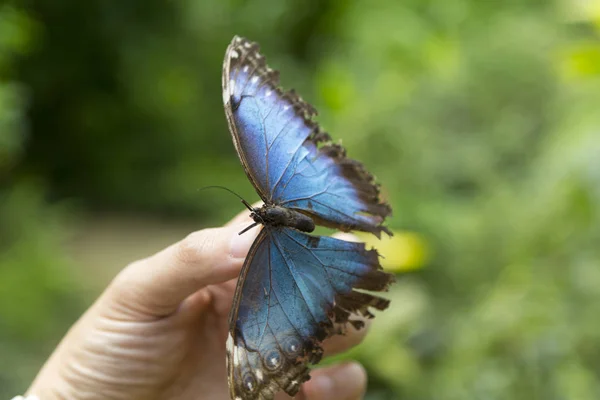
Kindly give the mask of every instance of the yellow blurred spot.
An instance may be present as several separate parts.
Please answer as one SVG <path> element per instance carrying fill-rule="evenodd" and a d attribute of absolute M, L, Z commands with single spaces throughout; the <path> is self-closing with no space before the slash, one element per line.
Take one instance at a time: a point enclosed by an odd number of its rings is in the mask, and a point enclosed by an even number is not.
<path fill-rule="evenodd" d="M 589 21 L 596 22 L 600 21 L 600 0 L 563 0 L 561 10 L 566 19 L 572 21 Z"/>
<path fill-rule="evenodd" d="M 383 258 L 381 260 L 382 267 L 389 271 L 395 272 L 415 270 L 422 268 L 427 261 L 429 252 L 426 240 L 420 235 L 414 232 L 402 231 L 393 231 L 394 235 L 390 238 L 383 234 L 381 240 L 369 234 L 358 234 L 359 238 L 369 246 L 375 247 Z"/>
<path fill-rule="evenodd" d="M 566 51 L 561 54 L 561 64 L 563 76 L 568 79 L 574 79 L 600 75 L 600 46 L 596 43 L 584 42 L 569 47 Z"/>
<path fill-rule="evenodd" d="M 562 4 L 560 8 L 562 14 L 567 21 L 571 22 L 580 23 L 584 22 L 591 23 L 596 31 L 600 32 L 600 0 L 562 0 Z"/>

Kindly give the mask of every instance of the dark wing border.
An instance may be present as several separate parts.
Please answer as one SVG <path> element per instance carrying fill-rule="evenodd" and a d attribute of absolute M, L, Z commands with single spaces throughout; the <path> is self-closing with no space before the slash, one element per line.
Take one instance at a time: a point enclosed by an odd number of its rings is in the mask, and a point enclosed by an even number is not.
<path fill-rule="evenodd" d="M 244 170 L 248 178 L 263 201 L 267 202 L 267 194 L 262 192 L 259 185 L 249 169 L 248 164 L 245 158 L 245 154 L 242 150 L 239 141 L 238 134 L 233 114 L 231 102 L 232 97 L 229 77 L 232 66 L 242 65 L 249 54 L 247 50 L 255 48 L 258 53 L 258 45 L 251 44 L 252 47 L 247 47 L 245 39 L 235 36 L 226 50 L 223 64 L 222 79 L 222 87 L 224 108 L 233 143 Z M 240 51 L 245 48 L 247 51 Z"/>
<path fill-rule="evenodd" d="M 261 85 L 266 85 L 291 106 L 296 114 L 302 118 L 305 125 L 312 131 L 305 141 L 314 144 L 317 148 L 319 153 L 332 159 L 336 164 L 340 166 L 342 175 L 358 191 L 359 200 L 367 207 L 363 212 L 370 214 L 377 219 L 376 225 L 370 227 L 362 224 L 344 225 L 329 221 L 321 216 L 306 209 L 296 208 L 301 212 L 310 216 L 320 225 L 345 231 L 358 230 L 370 232 L 379 237 L 382 231 L 391 236 L 391 231 L 383 225 L 386 218 L 391 215 L 392 211 L 388 203 L 380 199 L 380 185 L 376 183 L 374 176 L 368 172 L 361 162 L 347 157 L 344 147 L 332 141 L 331 137 L 320 126 L 313 118 L 317 113 L 316 109 L 300 97 L 294 90 L 284 91 L 279 85 L 279 72 L 270 68 L 266 63 L 266 59 L 259 51 L 261 46 L 242 37 L 235 36 L 226 51 L 223 67 L 222 81 L 224 108 L 229 127 L 236 150 L 248 178 L 255 188 L 263 201 L 267 202 L 271 201 L 271 193 L 263 193 L 248 166 L 244 152 L 241 148 L 232 108 L 230 80 L 230 72 L 236 68 L 241 68 L 245 65 L 252 67 L 253 75 L 261 77 Z"/>
<path fill-rule="evenodd" d="M 284 101 L 288 102 L 296 115 L 301 116 L 304 122 L 312 132 L 310 137 L 319 138 L 322 133 L 317 123 L 310 118 L 318 114 L 315 108 L 303 100 L 294 90 L 284 91 L 279 85 L 279 71 L 273 69 L 268 66 L 265 58 L 260 52 L 259 44 L 239 36 L 234 36 L 225 53 L 222 75 L 222 84 L 223 100 L 226 117 L 236 151 L 246 174 L 263 201 L 268 202 L 270 193 L 261 193 L 257 180 L 253 177 L 240 145 L 239 136 L 234 119 L 231 100 L 230 72 L 236 68 L 243 68 L 243 64 L 252 67 L 253 75 L 260 77 L 262 85 L 266 85 Z"/>

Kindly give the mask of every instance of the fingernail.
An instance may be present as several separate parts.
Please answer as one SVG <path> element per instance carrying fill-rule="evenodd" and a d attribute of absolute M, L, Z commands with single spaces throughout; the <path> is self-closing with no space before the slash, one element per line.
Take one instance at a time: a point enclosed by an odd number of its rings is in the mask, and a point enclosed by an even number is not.
<path fill-rule="evenodd" d="M 248 226 L 246 222 L 245 224 L 236 225 L 231 228 L 233 233 L 230 246 L 230 256 L 234 258 L 245 258 L 260 229 L 258 226 L 249 230 L 241 235 L 237 234 Z"/>

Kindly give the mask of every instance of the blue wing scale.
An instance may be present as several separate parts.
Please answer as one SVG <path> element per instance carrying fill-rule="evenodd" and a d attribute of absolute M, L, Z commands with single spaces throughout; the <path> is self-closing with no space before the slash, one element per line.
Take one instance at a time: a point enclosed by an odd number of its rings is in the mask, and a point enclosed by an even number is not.
<path fill-rule="evenodd" d="M 293 91 L 283 92 L 279 87 L 278 74 L 267 66 L 264 58 L 258 51 L 258 45 L 236 37 L 227 51 L 223 74 L 223 89 L 226 114 L 237 152 L 247 174 L 263 201 L 299 210 L 312 216 L 320 224 L 345 231 L 356 230 L 371 232 L 379 236 L 381 232 L 391 233 L 383 224 L 384 219 L 392 213 L 389 205 L 379 199 L 379 187 L 372 176 L 358 161 L 347 158 L 342 146 L 332 143 L 330 138 L 312 118 L 317 111 Z"/>
<path fill-rule="evenodd" d="M 388 306 L 388 300 L 354 289 L 375 287 L 384 291 L 393 280 L 392 276 L 381 271 L 376 250 L 367 250 L 364 244 L 343 241 L 335 238 L 312 236 L 290 228 L 282 227 L 262 230 L 251 250 L 241 273 L 230 317 L 230 337 L 228 341 L 228 366 L 230 375 L 235 377 L 231 389 L 232 398 L 257 399 L 272 399 L 273 394 L 282 389 L 290 395 L 295 395 L 301 383 L 309 378 L 307 364 L 319 362 L 322 354 L 321 341 L 331 335 L 341 333 L 345 327 L 341 324 L 350 321 L 355 327 L 362 328 L 363 321 L 357 317 L 350 319 L 351 315 L 371 318 L 370 308 L 382 310 Z"/>
<path fill-rule="evenodd" d="M 317 111 L 294 92 L 280 90 L 278 72 L 269 68 L 256 43 L 235 36 L 227 50 L 223 70 L 223 98 L 227 120 L 238 155 L 249 179 L 264 202 L 267 211 L 275 211 L 270 222 L 257 218 L 264 226 L 251 248 L 240 274 L 230 315 L 227 354 L 230 393 L 232 400 L 271 400 L 280 389 L 294 397 L 303 382 L 309 379 L 309 365 L 319 362 L 323 353 L 321 342 L 329 336 L 342 333 L 351 325 L 356 329 L 362 328 L 365 318 L 373 318 L 372 309 L 384 310 L 390 301 L 363 291 L 385 291 L 395 278 L 382 270 L 376 250 L 366 250 L 365 245 L 327 237 L 312 236 L 300 231 L 312 231 L 315 223 L 344 231 L 360 230 L 380 236 L 381 232 L 392 233 L 382 224 L 391 211 L 389 205 L 380 199 L 379 187 L 361 163 L 347 157 L 343 146 L 334 143 L 313 119 Z"/>

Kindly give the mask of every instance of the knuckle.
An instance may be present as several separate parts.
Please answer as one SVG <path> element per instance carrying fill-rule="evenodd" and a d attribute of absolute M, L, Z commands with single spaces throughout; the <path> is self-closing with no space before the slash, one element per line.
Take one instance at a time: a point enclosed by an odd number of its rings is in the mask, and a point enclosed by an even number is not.
<path fill-rule="evenodd" d="M 139 270 L 141 265 L 143 264 L 144 260 L 137 260 L 130 263 L 117 274 L 113 280 L 112 286 L 121 287 L 129 287 L 135 282 L 138 275 L 137 271 Z"/>
<path fill-rule="evenodd" d="M 215 239 L 215 235 L 211 233 L 210 228 L 205 230 L 197 231 L 190 234 L 178 243 L 177 243 L 174 254 L 177 262 L 184 265 L 196 264 L 204 259 L 207 252 L 214 247 Z"/>

